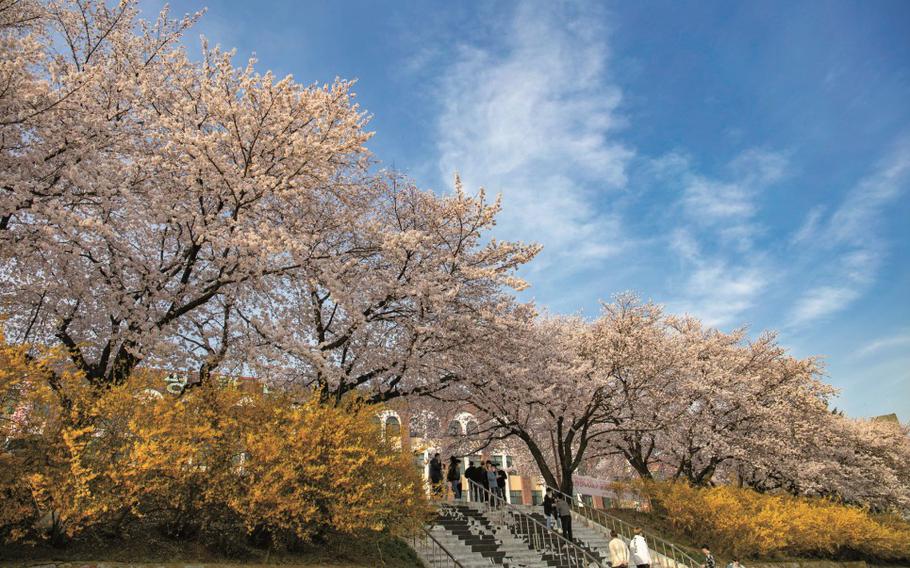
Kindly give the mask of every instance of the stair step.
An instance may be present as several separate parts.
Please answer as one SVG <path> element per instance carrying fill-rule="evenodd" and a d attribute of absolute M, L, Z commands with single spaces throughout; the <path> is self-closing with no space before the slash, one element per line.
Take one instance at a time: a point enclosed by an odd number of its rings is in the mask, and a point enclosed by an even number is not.
<path fill-rule="evenodd" d="M 488 568 L 492 566 L 502 566 L 508 568 L 567 568 L 566 561 L 550 551 L 534 549 L 528 542 L 530 535 L 523 534 L 521 526 L 511 526 L 502 522 L 510 517 L 500 512 L 487 510 L 484 504 L 468 503 L 443 506 L 430 529 L 431 534 L 466 568 Z M 576 544 L 607 568 L 608 564 L 602 562 L 605 557 L 599 549 L 604 542 L 595 530 L 578 531 Z M 530 517 L 544 525 L 545 519 L 539 512 L 529 508 Z"/>

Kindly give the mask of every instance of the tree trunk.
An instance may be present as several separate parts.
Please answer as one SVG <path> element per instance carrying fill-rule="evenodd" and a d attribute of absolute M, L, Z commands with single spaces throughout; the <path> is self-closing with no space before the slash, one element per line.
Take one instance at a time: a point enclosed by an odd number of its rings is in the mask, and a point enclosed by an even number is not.
<path fill-rule="evenodd" d="M 561 492 L 571 497 L 575 495 L 573 493 L 574 489 L 573 472 L 562 471 L 562 478 L 558 488 Z"/>
<path fill-rule="evenodd" d="M 635 460 L 630 460 L 629 463 L 642 479 L 649 480 L 653 480 L 653 475 L 650 471 L 648 464 L 637 459 Z"/>

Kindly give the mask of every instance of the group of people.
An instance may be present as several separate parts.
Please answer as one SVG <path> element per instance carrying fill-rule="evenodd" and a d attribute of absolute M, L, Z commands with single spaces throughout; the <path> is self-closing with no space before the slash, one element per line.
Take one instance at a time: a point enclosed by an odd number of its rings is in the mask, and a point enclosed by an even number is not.
<path fill-rule="evenodd" d="M 610 563 L 611 568 L 651 568 L 651 553 L 641 528 L 635 528 L 633 536 L 627 544 L 615 530 L 611 530 L 611 539 L 609 543 Z M 542 504 L 548 529 L 560 528 L 563 536 L 569 540 L 573 540 L 572 527 L 571 507 L 566 498 L 556 498 L 548 488 Z M 708 545 L 704 544 L 701 549 L 706 559 L 701 568 L 716 568 L 716 562 Z M 738 558 L 734 558 L 725 568 L 746 568 L 740 563 Z"/>
<path fill-rule="evenodd" d="M 464 472 L 464 477 L 473 483 L 469 484 L 471 501 L 488 501 L 495 496 L 505 500 L 505 491 L 508 474 L 496 464 L 488 460 L 477 465 L 471 460 Z M 633 536 L 627 544 L 615 530 L 611 531 L 611 539 L 609 543 L 610 561 L 611 568 L 651 568 L 651 553 L 641 528 L 635 528 Z M 456 500 L 462 499 L 461 461 L 454 456 L 450 457 L 448 465 L 444 474 L 440 453 L 436 453 L 429 463 L 429 477 L 433 494 L 439 498 L 445 497 L 444 477 Z M 572 508 L 567 499 L 556 497 L 548 488 L 542 504 L 546 521 L 546 527 L 550 530 L 559 529 L 563 537 L 572 542 Z M 716 562 L 708 545 L 702 545 L 702 551 L 706 559 L 701 568 L 716 568 Z M 725 568 L 745 568 L 735 557 Z"/>
<path fill-rule="evenodd" d="M 571 541 L 573 539 L 572 528 L 571 507 L 565 499 L 559 499 L 555 498 L 551 490 L 547 489 L 543 502 L 543 507 L 547 529 L 560 528 L 564 537 Z"/>
<path fill-rule="evenodd" d="M 651 556 L 649 548 L 640 528 L 635 528 L 633 536 L 627 545 L 615 530 L 611 531 L 611 539 L 609 543 L 610 560 L 612 568 L 650 568 L 651 562 Z"/>
<path fill-rule="evenodd" d="M 481 501 L 490 500 L 494 495 L 505 501 L 505 492 L 508 473 L 492 461 L 488 460 L 477 465 L 471 460 L 464 472 L 464 477 L 473 483 L 469 484 L 472 501 Z M 444 476 L 440 454 L 436 453 L 429 463 L 429 474 L 430 484 L 434 495 L 439 498 L 444 496 L 443 476 L 450 488 L 455 499 L 459 501 L 462 497 L 462 476 L 460 468 L 461 461 L 454 456 L 450 457 L 447 469 Z"/>
<path fill-rule="evenodd" d="M 621 539 L 616 531 L 611 531 L 611 539 L 609 546 L 612 568 L 650 568 L 651 562 L 650 551 L 640 528 L 635 528 L 633 537 L 628 544 Z M 558 526 L 564 538 L 573 541 L 571 507 L 566 498 L 558 498 L 554 496 L 552 491 L 548 489 L 543 501 L 543 507 L 547 528 L 552 530 Z M 705 568 L 716 568 L 713 565 Z"/>
<path fill-rule="evenodd" d="M 651 562 L 651 554 L 641 528 L 634 528 L 634 535 L 627 545 L 615 530 L 611 531 L 611 539 L 609 543 L 610 561 L 611 568 L 650 568 Z M 716 561 L 708 545 L 704 544 L 700 549 L 705 558 L 705 562 L 700 568 L 716 568 Z M 745 568 L 740 562 L 738 558 L 734 558 L 725 568 Z"/>

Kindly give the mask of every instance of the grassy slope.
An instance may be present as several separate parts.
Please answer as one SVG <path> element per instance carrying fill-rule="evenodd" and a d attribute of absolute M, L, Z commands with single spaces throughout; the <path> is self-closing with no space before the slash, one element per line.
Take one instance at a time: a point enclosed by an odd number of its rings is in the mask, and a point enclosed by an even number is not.
<path fill-rule="evenodd" d="M 640 512 L 629 509 L 608 509 L 606 512 L 635 526 L 640 526 L 645 530 L 675 544 L 698 561 L 702 561 L 704 558 L 699 549 L 703 543 L 693 541 L 690 537 L 675 530 L 666 518 L 654 513 Z M 820 562 L 820 558 L 802 558 L 777 557 L 766 560 L 751 560 L 744 559 L 744 564 L 748 566 L 755 563 L 806 562 Z M 723 567 L 732 559 L 725 556 L 719 555 L 715 550 L 715 555 L 718 567 Z M 879 564 L 883 568 L 887 565 Z"/>
<path fill-rule="evenodd" d="M 46 546 L 8 545 L 0 544 L 0 566 L 29 566 L 37 563 L 56 562 L 114 562 L 179 564 L 183 563 L 202 564 L 260 565 L 265 564 L 292 565 L 312 567 L 353 568 L 379 567 L 398 568 L 412 568 L 420 565 L 413 552 L 401 541 L 393 540 L 369 541 L 337 537 L 332 541 L 297 552 L 278 554 L 240 544 L 229 552 L 210 549 L 195 542 L 183 542 L 150 535 L 145 538 L 122 541 L 104 541 L 97 539 L 76 540 L 63 549 Z"/>
<path fill-rule="evenodd" d="M 663 518 L 655 514 L 635 511 L 631 509 L 607 509 L 605 512 L 634 526 L 641 526 L 646 533 L 660 537 L 674 544 L 681 550 L 685 552 L 698 562 L 703 562 L 704 556 L 700 550 L 701 543 L 696 543 L 685 535 L 679 533 Z M 721 565 L 721 558 L 717 556 L 717 564 Z"/>
<path fill-rule="evenodd" d="M 701 543 L 694 542 L 687 536 L 676 531 L 666 519 L 656 514 L 636 511 L 631 509 L 608 509 L 606 513 L 621 519 L 634 526 L 640 526 L 645 530 L 675 544 L 697 560 L 703 559 L 700 549 Z"/>

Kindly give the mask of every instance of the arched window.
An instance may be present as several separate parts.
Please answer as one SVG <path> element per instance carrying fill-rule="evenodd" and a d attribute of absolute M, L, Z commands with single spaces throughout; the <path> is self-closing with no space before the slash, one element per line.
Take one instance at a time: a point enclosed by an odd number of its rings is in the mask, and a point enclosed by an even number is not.
<path fill-rule="evenodd" d="M 472 420 L 467 423 L 466 428 L 466 435 L 471 436 L 476 435 L 478 430 L 478 425 L 476 421 Z"/>
<path fill-rule="evenodd" d="M 431 438 L 437 436 L 439 436 L 441 431 L 439 418 L 434 414 L 431 413 L 427 416 L 426 421 L 426 437 Z"/>
<path fill-rule="evenodd" d="M 395 416 L 387 416 L 385 423 L 385 432 L 386 436 L 395 437 L 400 437 L 401 433 L 401 425 L 399 419 Z"/>
<path fill-rule="evenodd" d="M 449 436 L 459 436 L 463 435 L 462 425 L 458 420 L 453 420 L 449 423 L 447 432 Z"/>
<path fill-rule="evenodd" d="M 409 437 L 414 438 L 425 438 L 426 434 L 424 430 L 421 418 L 415 415 L 409 418 Z"/>

